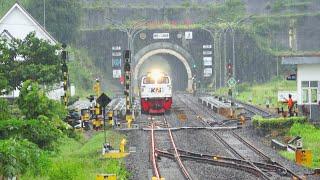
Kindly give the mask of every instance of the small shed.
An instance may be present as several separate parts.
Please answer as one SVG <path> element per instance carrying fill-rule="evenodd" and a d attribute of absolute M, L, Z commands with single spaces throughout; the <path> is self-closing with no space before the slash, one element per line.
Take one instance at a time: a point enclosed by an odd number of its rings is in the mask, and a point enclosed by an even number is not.
<path fill-rule="evenodd" d="M 304 55 L 294 56 L 282 57 L 282 64 L 289 65 L 297 65 L 297 97 L 298 95 L 297 103 L 299 110 L 299 114 L 309 116 L 310 120 L 315 121 L 320 121 L 320 54 L 314 54 L 308 55 Z"/>

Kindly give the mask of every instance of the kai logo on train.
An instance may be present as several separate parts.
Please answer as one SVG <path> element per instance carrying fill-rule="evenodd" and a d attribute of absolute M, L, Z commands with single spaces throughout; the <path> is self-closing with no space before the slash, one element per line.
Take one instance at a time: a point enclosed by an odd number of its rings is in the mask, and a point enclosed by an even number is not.
<path fill-rule="evenodd" d="M 150 88 L 152 94 L 153 93 L 161 93 L 162 92 L 162 88 Z"/>

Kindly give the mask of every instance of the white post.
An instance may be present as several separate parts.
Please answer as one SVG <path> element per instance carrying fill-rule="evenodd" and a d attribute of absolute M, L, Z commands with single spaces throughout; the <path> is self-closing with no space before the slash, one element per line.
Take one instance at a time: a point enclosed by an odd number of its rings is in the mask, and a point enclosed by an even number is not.
<path fill-rule="evenodd" d="M 43 21 L 44 19 L 43 26 L 44 24 L 44 29 L 46 29 L 46 0 L 43 0 L 43 4 L 44 2 L 43 7 L 43 14 L 44 18 Z"/>

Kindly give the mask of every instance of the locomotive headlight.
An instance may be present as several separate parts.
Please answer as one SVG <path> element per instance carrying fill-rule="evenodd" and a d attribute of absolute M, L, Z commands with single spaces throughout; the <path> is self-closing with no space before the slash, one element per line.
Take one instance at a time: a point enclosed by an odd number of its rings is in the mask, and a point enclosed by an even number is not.
<path fill-rule="evenodd" d="M 155 80 L 158 80 L 162 75 L 160 71 L 158 70 L 153 70 L 151 73 L 151 78 Z"/>

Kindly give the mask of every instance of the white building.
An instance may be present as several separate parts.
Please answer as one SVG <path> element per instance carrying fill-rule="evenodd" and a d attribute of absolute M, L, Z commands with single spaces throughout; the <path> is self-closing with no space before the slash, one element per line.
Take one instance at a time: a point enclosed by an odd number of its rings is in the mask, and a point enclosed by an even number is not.
<path fill-rule="evenodd" d="M 282 64 L 297 65 L 297 97 L 298 95 L 297 103 L 299 108 L 299 112 L 303 115 L 309 115 L 310 119 L 316 121 L 320 121 L 320 56 L 307 56 L 303 57 L 283 57 Z"/>
<path fill-rule="evenodd" d="M 37 38 L 45 40 L 54 45 L 58 43 L 30 14 L 18 3 L 15 3 L 12 7 L 0 20 L 0 38 L 4 38 L 8 40 L 10 40 L 14 38 L 19 39 L 23 39 L 30 33 L 34 31 Z M 48 93 L 48 98 L 59 100 L 60 98 L 63 94 L 63 90 L 60 90 L 63 88 L 61 88 L 54 91 Z M 17 97 L 19 96 L 19 92 L 20 91 L 16 90 L 9 94 L 4 97 Z M 71 94 L 74 94 L 74 90 L 73 93 Z"/>
<path fill-rule="evenodd" d="M 58 42 L 36 21 L 19 3 L 15 3 L 12 7 L 0 20 L 0 34 L 1 34 L 5 31 L 9 33 L 13 37 L 19 39 L 23 39 L 31 32 L 35 32 L 37 37 L 48 41 L 52 44 L 56 44 Z"/>

